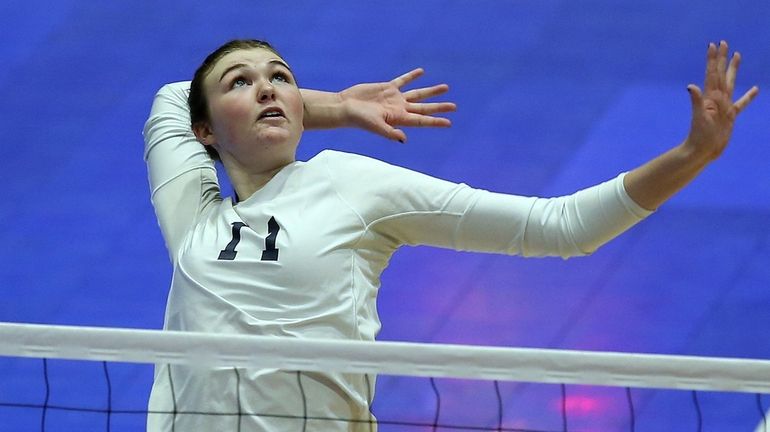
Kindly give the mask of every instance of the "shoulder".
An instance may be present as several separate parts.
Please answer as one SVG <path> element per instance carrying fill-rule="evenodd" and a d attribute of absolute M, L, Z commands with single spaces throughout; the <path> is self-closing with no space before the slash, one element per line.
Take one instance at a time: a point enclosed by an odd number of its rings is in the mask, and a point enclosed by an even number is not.
<path fill-rule="evenodd" d="M 366 176 L 383 172 L 384 171 L 404 171 L 407 169 L 374 158 L 358 154 L 333 150 L 324 150 L 308 161 L 308 164 L 321 165 L 329 169 L 333 175 L 342 175 L 346 173 Z"/>
<path fill-rule="evenodd" d="M 340 161 L 361 162 L 365 162 L 369 161 L 383 163 L 385 163 L 373 158 L 366 156 L 354 153 L 346 152 L 335 150 L 330 150 L 326 149 L 321 151 L 314 157 L 311 160 Z"/>
<path fill-rule="evenodd" d="M 392 164 L 373 158 L 356 154 L 329 150 L 324 150 L 311 161 L 327 171 L 323 174 L 328 178 L 335 189 L 344 197 L 352 197 L 351 202 L 362 201 L 370 201 L 378 197 L 387 200 L 393 200 L 397 197 L 420 201 L 424 198 L 442 196 L 455 190 L 459 186 L 468 187 L 431 176 L 411 169 Z"/>
<path fill-rule="evenodd" d="M 324 166 L 328 171 L 327 175 L 331 177 L 337 183 L 341 181 L 349 185 L 353 185 L 358 188 L 365 187 L 377 189 L 387 189 L 399 192 L 403 189 L 410 189 L 416 186 L 441 187 L 452 187 L 458 184 L 438 178 L 425 173 L 370 157 L 357 154 L 330 150 L 324 150 L 308 162 Z"/>

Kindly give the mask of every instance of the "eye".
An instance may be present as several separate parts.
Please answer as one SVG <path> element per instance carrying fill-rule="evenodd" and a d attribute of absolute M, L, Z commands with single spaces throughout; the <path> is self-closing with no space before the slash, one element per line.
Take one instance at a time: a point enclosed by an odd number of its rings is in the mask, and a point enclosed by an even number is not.
<path fill-rule="evenodd" d="M 243 77 L 239 76 L 233 80 L 231 84 L 231 88 L 236 88 L 244 86 L 249 84 L 249 81 Z"/>
<path fill-rule="evenodd" d="M 271 80 L 283 82 L 287 83 L 291 81 L 289 75 L 284 72 L 275 72 Z"/>

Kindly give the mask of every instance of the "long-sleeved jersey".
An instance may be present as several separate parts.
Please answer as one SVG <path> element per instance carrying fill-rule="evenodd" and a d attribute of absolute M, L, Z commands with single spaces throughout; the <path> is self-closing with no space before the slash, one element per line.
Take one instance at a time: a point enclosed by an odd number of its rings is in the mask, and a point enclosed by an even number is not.
<path fill-rule="evenodd" d="M 531 256 L 558 255 L 564 257 L 588 254 L 650 213 L 631 201 L 623 187 L 622 176 L 569 196 L 547 199 L 494 193 L 443 180 L 355 154 L 325 150 L 306 162 L 297 161 L 283 168 L 260 190 L 238 203 L 220 195 L 214 164 L 191 132 L 186 100 L 189 83 L 167 84 L 158 93 L 144 131 L 152 200 L 173 266 L 173 278 L 166 311 L 165 328 L 172 330 L 373 341 L 380 327 L 375 304 L 381 276 L 392 254 L 402 245 L 430 245 L 455 249 Z M 287 416 L 368 420 L 374 377 L 340 374 L 298 373 L 270 370 L 198 370 L 194 368 L 158 366 L 150 402 L 150 411 L 177 411 L 177 415 L 149 414 L 149 431 L 187 430 L 301 431 L 305 420 L 282 417 Z M 366 423 L 310 419 L 307 430 L 370 430 Z M 267 416 L 178 414 L 182 412 L 238 412 L 271 414 Z"/>

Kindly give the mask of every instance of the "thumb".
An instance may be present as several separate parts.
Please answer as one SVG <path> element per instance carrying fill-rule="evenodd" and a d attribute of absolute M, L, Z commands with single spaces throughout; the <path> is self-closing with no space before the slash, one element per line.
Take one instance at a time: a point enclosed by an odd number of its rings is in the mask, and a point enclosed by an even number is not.
<path fill-rule="evenodd" d="M 697 85 L 691 84 L 686 87 L 690 95 L 693 114 L 699 113 L 702 109 L 703 103 L 703 98 L 702 93 L 700 89 Z"/>

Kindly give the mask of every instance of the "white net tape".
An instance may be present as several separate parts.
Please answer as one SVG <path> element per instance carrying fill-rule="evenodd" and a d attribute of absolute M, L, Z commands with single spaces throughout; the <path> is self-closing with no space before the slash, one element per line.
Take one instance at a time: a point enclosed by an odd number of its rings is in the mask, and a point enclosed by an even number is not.
<path fill-rule="evenodd" d="M 442 377 L 568 384 L 762 393 L 770 393 L 770 361 L 762 360 L 664 355 L 469 346 L 461 345 L 302 339 L 145 330 L 0 323 L 0 356 L 71 359 L 122 362 L 263 368 L 311 371 Z"/>

